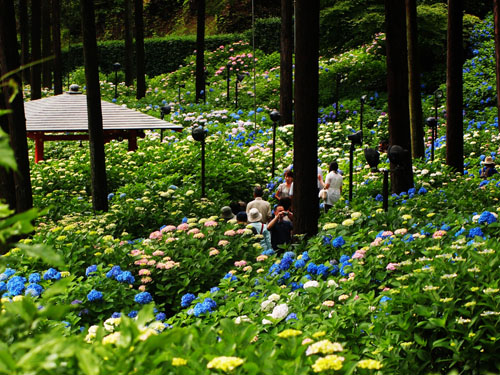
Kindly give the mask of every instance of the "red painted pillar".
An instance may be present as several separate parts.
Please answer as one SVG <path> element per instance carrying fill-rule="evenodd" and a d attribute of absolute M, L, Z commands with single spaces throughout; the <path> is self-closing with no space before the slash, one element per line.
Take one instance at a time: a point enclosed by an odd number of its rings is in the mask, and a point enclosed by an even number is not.
<path fill-rule="evenodd" d="M 42 160 L 44 159 L 44 144 L 43 133 L 36 133 L 34 137 L 35 139 L 35 163 L 37 163 Z"/>
<path fill-rule="evenodd" d="M 129 130 L 128 135 L 128 151 L 133 151 L 137 150 L 137 131 L 135 130 Z"/>

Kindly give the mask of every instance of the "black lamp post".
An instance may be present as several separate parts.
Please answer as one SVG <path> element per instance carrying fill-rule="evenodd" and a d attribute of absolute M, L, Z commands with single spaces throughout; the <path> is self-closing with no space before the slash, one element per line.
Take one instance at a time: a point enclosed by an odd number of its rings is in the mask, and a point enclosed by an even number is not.
<path fill-rule="evenodd" d="M 272 178 L 276 177 L 275 176 L 275 148 L 276 132 L 276 128 L 277 124 L 280 119 L 280 113 L 275 110 L 270 113 L 270 117 L 273 122 L 273 138 L 272 159 L 272 168 L 271 166 Z"/>
<path fill-rule="evenodd" d="M 360 97 L 360 130 L 362 133 L 363 129 L 363 120 L 364 106 L 366 99 L 366 97 L 368 96 L 364 95 Z"/>
<path fill-rule="evenodd" d="M 117 74 L 121 67 L 121 64 L 119 62 L 115 62 L 113 65 L 113 69 L 115 73 L 115 93 L 114 98 L 117 99 L 117 89 L 118 81 Z"/>
<path fill-rule="evenodd" d="M 341 74 L 337 72 L 336 77 L 335 98 L 335 117 L 338 122 L 339 108 L 339 90 L 341 79 Z"/>
<path fill-rule="evenodd" d="M 204 198 L 205 196 L 205 139 L 207 134 L 203 126 L 197 126 L 192 129 L 192 136 L 194 140 L 200 142 L 201 144 L 201 197 Z"/>
<path fill-rule="evenodd" d="M 443 97 L 443 91 L 439 89 L 438 89 L 434 91 L 434 99 L 435 115 L 436 123 L 438 120 L 438 108 L 440 99 Z"/>
<path fill-rule="evenodd" d="M 227 88 L 227 102 L 231 101 L 230 100 L 230 71 L 231 65 L 229 62 L 226 66 Z"/>
<path fill-rule="evenodd" d="M 237 78 L 235 82 L 235 108 L 238 108 L 238 84 L 244 79 L 245 75 L 238 73 L 237 76 Z"/>
<path fill-rule="evenodd" d="M 181 88 L 185 88 L 185 84 L 184 83 L 180 83 L 179 85 L 178 83 L 178 100 L 180 106 L 181 98 Z"/>
<path fill-rule="evenodd" d="M 353 180 L 353 155 L 354 149 L 356 145 L 361 145 L 362 143 L 362 133 L 363 132 L 359 131 L 358 132 L 351 134 L 347 137 L 351 142 L 349 157 L 350 162 L 349 171 L 349 202 L 353 201 L 352 200 Z"/>
<path fill-rule="evenodd" d="M 431 160 L 434 161 L 434 156 L 435 150 L 434 152 L 435 143 L 435 139 L 437 135 L 437 119 L 434 117 L 430 117 L 426 119 L 427 126 L 428 125 L 431 129 Z"/>
<path fill-rule="evenodd" d="M 166 104 L 160 108 L 161 114 L 161 119 L 163 120 L 166 115 L 170 114 L 171 110 L 171 106 L 167 104 Z M 160 132 L 160 143 L 163 139 L 163 129 L 161 129 Z"/>
<path fill-rule="evenodd" d="M 371 168 L 371 173 L 375 173 L 379 172 L 378 167 L 380 160 L 380 155 L 378 151 L 374 149 L 368 148 L 364 150 L 365 158 Z M 383 197 L 383 207 L 384 211 L 388 211 L 388 190 L 389 190 L 388 186 L 389 170 L 385 169 L 381 171 L 383 174 L 383 189 L 382 193 Z"/>

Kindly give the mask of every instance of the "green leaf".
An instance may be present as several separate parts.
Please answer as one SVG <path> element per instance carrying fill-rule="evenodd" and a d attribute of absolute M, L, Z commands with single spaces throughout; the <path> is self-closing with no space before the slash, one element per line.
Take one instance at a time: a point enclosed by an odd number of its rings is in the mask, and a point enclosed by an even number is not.
<path fill-rule="evenodd" d="M 426 346 L 427 342 L 426 340 L 421 337 L 421 336 L 416 333 L 414 333 L 414 338 L 416 343 L 417 343 L 421 346 Z"/>
<path fill-rule="evenodd" d="M 100 373 L 99 364 L 100 362 L 98 357 L 88 350 L 85 349 L 77 351 L 77 355 L 79 367 L 85 374 L 90 375 L 97 375 Z"/>
<path fill-rule="evenodd" d="M 63 266 L 64 264 L 63 258 L 57 253 L 49 247 L 44 245 L 34 245 L 18 244 L 18 247 L 27 255 L 31 257 L 40 259 L 49 265 L 57 267 Z"/>
<path fill-rule="evenodd" d="M 9 145 L 9 138 L 7 134 L 0 129 L 0 166 L 10 169 L 17 170 L 17 166 L 15 161 L 14 154 L 12 150 Z M 0 116 L 6 114 L 8 111 L 1 111 Z"/>

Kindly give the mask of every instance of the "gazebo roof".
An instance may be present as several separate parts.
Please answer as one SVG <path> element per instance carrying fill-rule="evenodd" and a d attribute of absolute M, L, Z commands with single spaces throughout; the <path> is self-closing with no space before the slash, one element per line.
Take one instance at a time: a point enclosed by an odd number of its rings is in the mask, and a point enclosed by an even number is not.
<path fill-rule="evenodd" d="M 24 102 L 26 121 L 26 126 L 27 132 L 65 132 L 88 131 L 87 103 L 87 99 L 86 95 L 79 93 L 65 93 L 60 95 L 48 97 L 36 100 Z M 103 130 L 134 130 L 161 129 L 182 130 L 182 125 L 176 125 L 140 112 L 105 101 L 101 101 L 103 124 Z"/>

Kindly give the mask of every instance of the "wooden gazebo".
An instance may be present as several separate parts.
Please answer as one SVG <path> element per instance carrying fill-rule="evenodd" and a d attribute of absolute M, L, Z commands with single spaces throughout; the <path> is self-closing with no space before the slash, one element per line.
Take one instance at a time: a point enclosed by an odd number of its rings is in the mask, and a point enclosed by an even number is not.
<path fill-rule="evenodd" d="M 27 136 L 35 140 L 35 163 L 44 159 L 44 142 L 58 140 L 88 140 L 87 97 L 79 91 L 71 91 L 60 95 L 25 102 L 25 111 Z M 137 137 L 144 136 L 144 130 L 154 129 L 182 131 L 182 126 L 173 124 L 131 109 L 105 101 L 101 101 L 104 137 L 106 142 L 115 139 L 128 139 L 128 149 L 132 151 L 137 149 Z"/>

